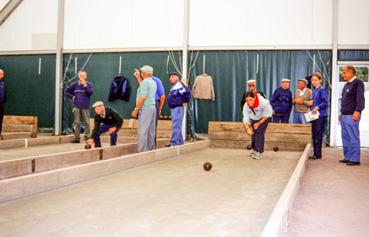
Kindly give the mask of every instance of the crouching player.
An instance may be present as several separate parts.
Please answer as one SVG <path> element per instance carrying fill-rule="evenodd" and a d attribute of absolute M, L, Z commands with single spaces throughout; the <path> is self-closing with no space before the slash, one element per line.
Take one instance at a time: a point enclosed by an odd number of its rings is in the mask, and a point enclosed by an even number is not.
<path fill-rule="evenodd" d="M 87 144 L 91 145 L 95 143 L 95 147 L 101 147 L 100 135 L 106 132 L 108 132 L 110 136 L 110 145 L 115 146 L 117 142 L 118 132 L 122 126 L 123 122 L 122 118 L 117 111 L 110 107 L 104 106 L 103 102 L 99 101 L 94 103 L 92 107 L 94 108 L 96 114 L 94 118 L 94 128 L 92 132 L 91 139 L 87 140 Z"/>
<path fill-rule="evenodd" d="M 265 132 L 267 127 L 270 120 L 273 115 L 273 110 L 268 100 L 263 97 L 263 96 L 256 92 L 250 91 L 246 93 L 245 98 L 246 102 L 243 109 L 243 121 L 246 132 L 252 137 L 252 145 L 251 157 L 255 159 L 261 159 L 264 151 Z"/>

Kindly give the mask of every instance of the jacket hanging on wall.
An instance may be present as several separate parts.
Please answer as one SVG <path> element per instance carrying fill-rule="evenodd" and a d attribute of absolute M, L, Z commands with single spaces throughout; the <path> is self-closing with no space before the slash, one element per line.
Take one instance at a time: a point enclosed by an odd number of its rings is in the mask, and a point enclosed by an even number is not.
<path fill-rule="evenodd" d="M 128 78 L 127 78 L 122 75 L 116 75 L 111 84 L 108 100 L 109 101 L 113 101 L 117 99 L 127 101 L 129 100 L 130 92 L 130 88 L 128 82 Z"/>
<path fill-rule="evenodd" d="M 210 100 L 215 101 L 215 93 L 214 89 L 213 80 L 211 76 L 206 74 L 202 74 L 198 76 L 197 76 L 193 85 L 193 98 L 198 99 Z"/>

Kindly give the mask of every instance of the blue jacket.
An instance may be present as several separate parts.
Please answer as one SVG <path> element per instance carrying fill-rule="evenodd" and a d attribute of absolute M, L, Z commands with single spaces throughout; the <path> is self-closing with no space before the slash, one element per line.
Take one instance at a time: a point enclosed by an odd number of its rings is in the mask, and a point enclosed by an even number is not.
<path fill-rule="evenodd" d="M 168 96 L 167 100 L 168 104 L 169 107 L 172 108 L 178 107 L 184 105 L 182 104 L 188 102 L 191 96 L 191 90 L 183 85 L 181 82 L 177 82 L 171 89 Z"/>
<path fill-rule="evenodd" d="M 0 102 L 5 102 L 6 100 L 6 89 L 4 79 L 3 79 L 1 80 L 0 81 Z"/>
<path fill-rule="evenodd" d="M 292 94 L 291 90 L 288 89 L 286 90 L 281 87 L 278 87 L 274 92 L 271 98 L 270 99 L 270 103 L 272 106 L 272 107 L 276 114 L 286 114 L 291 112 L 292 106 Z"/>
<path fill-rule="evenodd" d="M 364 84 L 360 79 L 356 78 L 351 82 L 347 82 L 344 86 L 342 93 L 341 106 L 341 114 L 344 115 L 352 115 L 355 111 L 360 112 L 365 109 L 365 98 L 364 96 L 365 88 Z"/>
<path fill-rule="evenodd" d="M 128 78 L 122 75 L 117 75 L 113 80 L 111 84 L 110 90 L 109 92 L 108 101 L 113 101 L 117 99 L 128 101 L 129 100 L 130 92 L 130 88 L 128 82 Z"/>
<path fill-rule="evenodd" d="M 91 83 L 89 82 L 84 86 L 80 84 L 78 83 L 80 82 L 76 82 L 67 87 L 65 91 L 65 96 L 69 98 L 74 98 L 73 104 L 75 108 L 82 109 L 89 109 L 90 107 L 90 97 L 93 93 L 93 89 Z"/>
<path fill-rule="evenodd" d="M 313 90 L 312 98 L 313 102 L 313 104 L 310 109 L 314 109 L 316 107 L 320 108 L 318 109 L 320 116 L 328 116 L 329 110 L 329 96 L 327 91 L 324 87 L 320 86 L 319 88 Z"/>
<path fill-rule="evenodd" d="M 165 95 L 164 87 L 162 81 L 157 77 L 153 76 L 152 78 L 156 84 L 157 86 L 157 88 L 155 96 L 155 100 L 160 100 L 160 97 L 163 95 Z"/>

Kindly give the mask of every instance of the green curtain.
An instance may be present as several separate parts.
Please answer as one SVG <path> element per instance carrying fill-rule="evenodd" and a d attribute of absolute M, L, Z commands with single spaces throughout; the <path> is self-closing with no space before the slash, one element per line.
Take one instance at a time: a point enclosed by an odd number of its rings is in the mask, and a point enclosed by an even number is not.
<path fill-rule="evenodd" d="M 6 114 L 13 115 L 37 116 L 38 118 L 39 127 L 46 127 L 51 128 L 54 124 L 55 78 L 55 55 L 15 55 L 13 56 L 0 56 L 0 66 L 5 72 L 5 80 L 7 87 L 7 91 Z"/>
<path fill-rule="evenodd" d="M 135 52 L 133 53 L 118 53 L 74 54 L 66 54 L 63 56 L 64 60 L 64 77 L 63 81 L 65 87 L 78 80 L 77 72 L 83 69 L 88 72 L 88 80 L 92 82 L 93 87 L 95 91 L 91 98 L 91 103 L 100 100 L 116 109 L 124 118 L 130 118 L 132 110 L 135 106 L 136 96 L 136 91 L 138 87 L 136 80 L 133 75 L 135 68 L 139 68 L 144 65 L 151 65 L 154 69 L 154 75 L 162 79 L 166 93 L 170 90 L 170 84 L 168 78 L 168 73 L 177 69 L 174 65 L 181 69 L 181 52 Z M 108 102 L 108 96 L 112 80 L 119 72 L 119 64 L 121 56 L 121 73 L 129 79 L 129 83 L 131 90 L 130 98 L 128 102 L 120 100 L 112 102 Z M 63 102 L 63 117 L 62 121 L 63 133 L 69 133 L 73 131 L 71 129 L 73 120 L 72 115 L 72 104 L 70 99 L 64 97 Z M 170 115 L 169 108 L 165 104 L 163 111 L 163 115 Z M 77 58 L 77 68 L 75 62 L 75 58 Z M 94 113 L 91 109 L 91 117 Z"/>
<path fill-rule="evenodd" d="M 276 50 L 274 51 L 208 51 L 198 52 L 194 51 L 190 53 L 191 57 L 190 63 L 193 67 L 190 72 L 190 86 L 194 83 L 195 77 L 203 73 L 207 73 L 213 77 L 216 99 L 214 102 L 202 100 L 195 100 L 190 103 L 190 111 L 191 115 L 189 123 L 192 133 L 208 133 L 208 121 L 241 121 L 241 115 L 240 100 L 242 95 L 247 88 L 246 80 L 253 79 L 257 79 L 257 88 L 265 93 L 269 98 L 274 90 L 279 86 L 281 78 L 287 78 L 291 79 L 291 89 L 295 91 L 298 79 L 306 77 L 315 71 L 320 71 L 325 75 L 325 86 L 330 91 L 331 73 L 331 51 L 299 50 Z"/>

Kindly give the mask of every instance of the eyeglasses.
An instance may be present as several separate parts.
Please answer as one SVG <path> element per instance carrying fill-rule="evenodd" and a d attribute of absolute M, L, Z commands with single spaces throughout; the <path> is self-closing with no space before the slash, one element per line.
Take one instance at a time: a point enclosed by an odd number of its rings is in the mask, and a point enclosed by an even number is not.
<path fill-rule="evenodd" d="M 248 87 L 255 87 L 255 84 L 249 84 Z"/>

